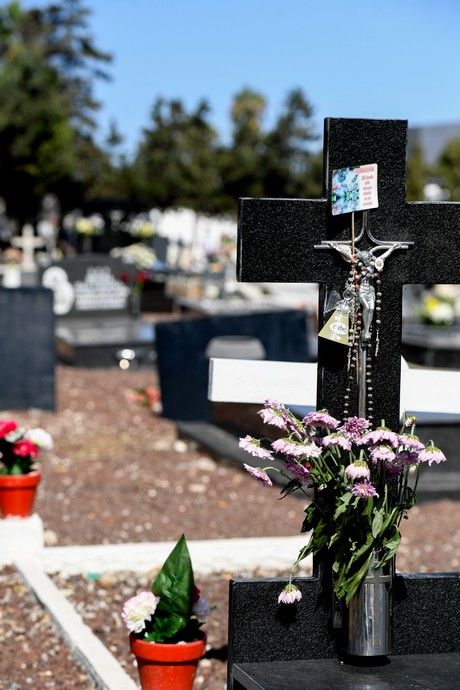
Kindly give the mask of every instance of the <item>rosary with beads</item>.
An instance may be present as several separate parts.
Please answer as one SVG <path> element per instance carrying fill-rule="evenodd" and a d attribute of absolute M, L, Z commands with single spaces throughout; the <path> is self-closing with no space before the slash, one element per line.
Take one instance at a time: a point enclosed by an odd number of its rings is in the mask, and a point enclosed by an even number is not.
<path fill-rule="evenodd" d="M 398 242 L 380 241 L 373 236 L 368 226 L 368 211 L 363 212 L 362 228 L 359 235 L 355 238 L 355 214 L 351 212 L 351 240 L 343 241 L 324 241 L 314 247 L 318 249 L 334 249 L 351 265 L 342 296 L 333 308 L 333 313 L 320 332 L 319 336 L 347 346 L 347 383 L 344 397 L 343 418 L 347 419 L 350 413 L 352 381 L 356 378 L 359 393 L 358 416 L 366 418 L 372 423 L 373 419 L 373 362 L 378 356 L 381 303 L 382 302 L 381 275 L 387 258 L 397 249 L 408 249 L 412 242 Z M 364 235 L 373 245 L 366 249 L 359 249 L 357 245 Z"/>

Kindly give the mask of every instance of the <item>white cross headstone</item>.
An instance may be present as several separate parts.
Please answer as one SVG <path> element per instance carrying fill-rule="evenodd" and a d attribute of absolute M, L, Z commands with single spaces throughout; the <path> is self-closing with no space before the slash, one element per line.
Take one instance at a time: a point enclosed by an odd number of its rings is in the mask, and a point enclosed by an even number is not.
<path fill-rule="evenodd" d="M 35 236 L 33 226 L 29 224 L 23 226 L 21 237 L 15 237 L 11 239 L 11 244 L 12 244 L 22 250 L 22 258 L 21 267 L 23 271 L 35 271 L 36 267 L 34 256 L 35 249 L 43 247 L 45 243 L 43 239 Z"/>

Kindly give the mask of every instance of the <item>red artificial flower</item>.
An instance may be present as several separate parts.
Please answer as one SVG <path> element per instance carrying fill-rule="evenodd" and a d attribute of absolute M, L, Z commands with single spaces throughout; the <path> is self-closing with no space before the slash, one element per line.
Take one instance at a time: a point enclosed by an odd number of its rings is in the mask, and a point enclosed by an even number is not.
<path fill-rule="evenodd" d="M 128 284 L 130 279 L 130 277 L 128 273 L 126 272 L 122 272 L 119 277 L 120 279 L 123 283 Z"/>
<path fill-rule="evenodd" d="M 17 425 L 15 421 L 13 420 L 0 420 L 0 438 L 5 438 L 6 435 L 11 432 L 16 430 L 17 429 Z"/>
<path fill-rule="evenodd" d="M 200 598 L 201 594 L 201 590 L 195 585 L 194 586 L 192 597 L 192 603 L 195 604 Z"/>
<path fill-rule="evenodd" d="M 147 272 L 145 271 L 139 271 L 136 275 L 136 282 L 141 284 L 145 283 L 149 276 Z"/>
<path fill-rule="evenodd" d="M 38 449 L 36 445 L 30 441 L 26 440 L 21 440 L 16 442 L 13 446 L 12 451 L 17 456 L 25 458 L 29 457 L 33 458 L 37 457 L 38 453 Z"/>

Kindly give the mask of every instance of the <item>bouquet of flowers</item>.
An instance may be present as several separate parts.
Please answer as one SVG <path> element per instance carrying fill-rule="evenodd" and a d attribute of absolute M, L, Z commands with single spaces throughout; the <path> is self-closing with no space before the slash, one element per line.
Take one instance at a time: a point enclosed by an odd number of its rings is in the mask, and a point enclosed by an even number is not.
<path fill-rule="evenodd" d="M 209 612 L 209 605 L 195 584 L 193 570 L 185 537 L 182 535 L 153 581 L 150 592 L 146 591 L 141 592 L 127 601 L 124 606 L 122 616 L 129 631 L 140 639 L 148 642 L 165 643 L 191 642 L 199 637 L 199 629 L 205 622 Z"/>
<path fill-rule="evenodd" d="M 19 427 L 15 421 L 10 419 L 2 419 L 0 422 L 0 475 L 23 475 L 30 474 L 35 468 L 35 462 L 39 454 L 40 450 L 51 450 L 53 447 L 53 441 L 51 435 L 43 429 L 39 428 L 34 428 L 27 430 L 23 427 Z"/>
<path fill-rule="evenodd" d="M 456 285 L 436 285 L 429 291 L 424 294 L 420 311 L 420 316 L 425 323 L 436 326 L 449 326 L 453 324 L 456 318 L 460 316 L 460 286 Z"/>
<path fill-rule="evenodd" d="M 128 233 L 132 236 L 139 239 L 150 239 L 154 237 L 156 231 L 154 226 L 145 214 L 139 214 L 133 217 L 132 217 L 126 222 L 122 224 L 122 230 Z"/>
<path fill-rule="evenodd" d="M 255 467 L 245 464 L 245 469 L 265 485 L 273 485 L 267 470 L 279 471 L 288 480 L 282 491 L 282 496 L 301 490 L 310 500 L 302 526 L 302 532 L 310 532 L 309 541 L 301 550 L 293 568 L 289 582 L 278 598 L 280 603 L 292 603 L 301 599 L 301 593 L 292 582 L 292 573 L 303 558 L 310 554 L 327 554 L 331 557 L 335 595 L 348 604 L 364 580 L 374 555 L 380 555 L 376 570 L 396 555 L 401 538 L 399 526 L 402 519 L 407 517 L 407 512 L 416 502 L 416 490 L 421 465 L 445 462 L 445 455 L 430 441 L 426 447 L 415 434 L 415 417 L 406 418 L 399 433 L 389 430 L 383 422 L 379 427 L 371 430 L 369 420 L 353 416 L 342 423 L 323 410 L 309 413 L 300 421 L 283 405 L 269 400 L 259 413 L 265 423 L 272 425 L 283 432 L 283 436 L 271 443 L 248 436 L 240 440 L 240 446 L 252 455 L 269 463 L 273 459 L 281 461 L 281 467 Z"/>
<path fill-rule="evenodd" d="M 81 216 L 75 219 L 74 225 L 74 229 L 77 234 L 90 237 L 95 236 L 99 236 L 104 233 L 105 223 L 103 217 L 99 214 L 95 213 L 88 217 Z"/>

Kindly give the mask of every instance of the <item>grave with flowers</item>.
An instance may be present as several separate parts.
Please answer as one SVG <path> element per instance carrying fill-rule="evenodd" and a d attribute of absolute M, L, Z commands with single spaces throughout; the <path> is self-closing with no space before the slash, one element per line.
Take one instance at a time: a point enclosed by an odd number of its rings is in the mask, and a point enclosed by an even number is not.
<path fill-rule="evenodd" d="M 419 470 L 444 462 L 446 457 L 433 443 L 423 444 L 415 433 L 415 419 L 400 415 L 401 296 L 403 283 L 460 283 L 458 231 L 460 203 L 407 203 L 405 196 L 407 121 L 328 119 L 325 124 L 325 195 L 321 200 L 240 199 L 238 275 L 241 281 L 320 282 L 317 409 L 301 419 L 280 402 L 267 401 L 260 416 L 278 434 L 276 440 L 244 438 L 240 445 L 250 452 L 247 470 L 264 484 L 272 483 L 268 471 L 281 472 L 287 480 L 281 494 L 303 493 L 306 505 L 302 531 L 309 534 L 287 580 L 232 580 L 230 587 L 229 656 L 229 688 L 339 688 L 382 687 L 442 689 L 460 684 L 460 573 L 395 575 L 395 557 L 400 541 L 399 524 L 416 501 Z M 295 567 L 310 552 L 315 556 L 313 578 L 295 578 Z"/>

